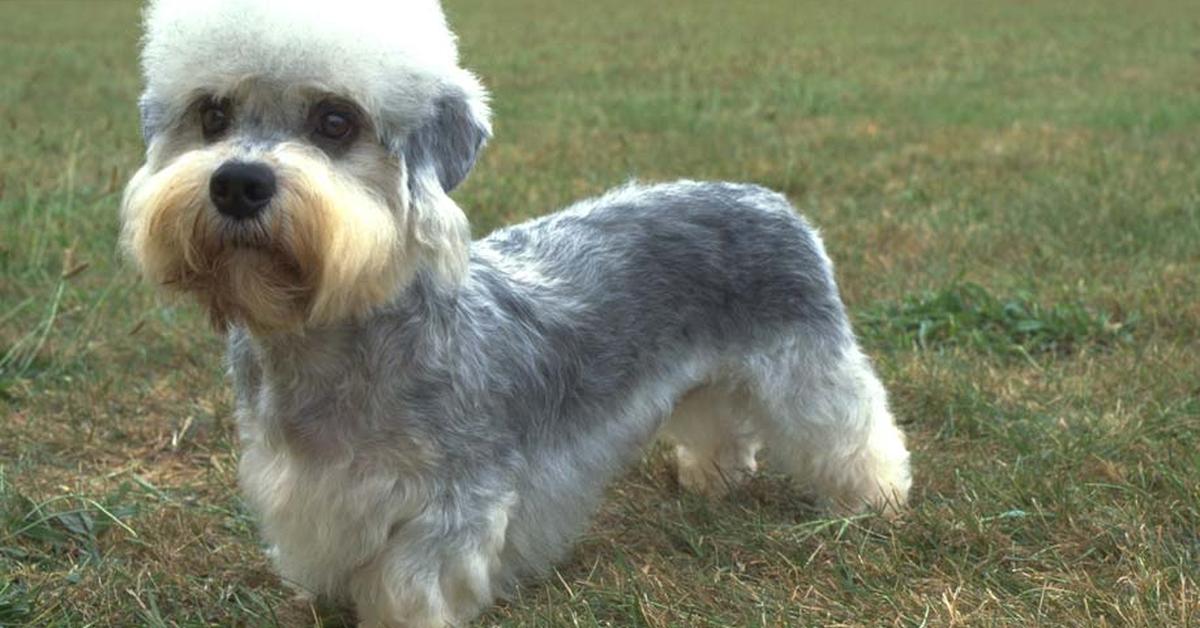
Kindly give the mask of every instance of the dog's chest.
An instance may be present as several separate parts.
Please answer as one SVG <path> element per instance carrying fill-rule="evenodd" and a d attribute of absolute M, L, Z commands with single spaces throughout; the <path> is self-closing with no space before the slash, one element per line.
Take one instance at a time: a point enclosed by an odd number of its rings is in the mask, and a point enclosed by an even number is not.
<path fill-rule="evenodd" d="M 282 576 L 312 592 L 337 594 L 355 568 L 367 563 L 385 547 L 391 528 L 411 516 L 414 509 L 413 491 L 396 474 L 375 472 L 351 463 L 314 461 L 294 452 L 281 442 L 273 442 L 263 432 L 263 420 L 242 420 L 242 455 L 239 467 L 239 480 L 247 502 L 259 518 L 263 536 L 273 547 L 272 554 Z"/>

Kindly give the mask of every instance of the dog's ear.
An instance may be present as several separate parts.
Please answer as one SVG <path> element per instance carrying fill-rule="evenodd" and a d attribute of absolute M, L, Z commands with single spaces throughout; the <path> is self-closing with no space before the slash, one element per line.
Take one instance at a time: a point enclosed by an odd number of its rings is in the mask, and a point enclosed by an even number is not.
<path fill-rule="evenodd" d="M 145 93 L 139 98 L 138 105 L 140 117 L 140 128 L 144 143 L 148 145 L 154 136 L 159 130 L 164 122 L 165 112 L 165 107 L 148 93 Z"/>
<path fill-rule="evenodd" d="M 405 164 L 407 193 L 415 239 L 438 274 L 451 279 L 459 277 L 465 269 L 470 235 L 466 216 L 447 194 L 464 180 L 491 134 L 490 117 L 484 88 L 475 77 L 461 68 L 434 102 L 431 115 L 404 139 L 402 155 Z"/>
<path fill-rule="evenodd" d="M 443 192 L 450 192 L 463 181 L 474 164 L 481 150 L 491 135 L 490 116 L 485 90 L 475 77 L 465 70 L 461 70 L 455 80 L 434 103 L 434 111 L 431 117 L 410 135 L 405 146 L 405 159 L 412 173 L 424 169 L 434 171 Z M 410 178 L 410 187 L 415 182 Z"/>

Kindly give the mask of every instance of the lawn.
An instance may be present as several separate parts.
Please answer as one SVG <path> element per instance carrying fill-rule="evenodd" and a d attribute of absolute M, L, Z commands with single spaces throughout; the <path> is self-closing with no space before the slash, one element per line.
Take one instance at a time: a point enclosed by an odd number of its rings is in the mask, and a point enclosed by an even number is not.
<path fill-rule="evenodd" d="M 1065 0 L 1054 2 L 707 0 L 568 2 L 549 0 L 445 0 L 465 58 L 494 92 L 496 138 L 456 197 L 481 234 L 624 182 L 688 177 L 752 181 L 782 190 L 822 231 L 850 310 L 910 439 L 916 475 L 911 508 L 899 519 L 826 519 L 770 472 L 727 501 L 713 502 L 679 493 L 666 452 L 656 447 L 618 483 L 571 558 L 548 581 L 531 584 L 480 620 L 479 626 L 1200 625 L 1200 14 L 1193 0 Z M 271 572 L 235 486 L 236 445 L 218 338 L 192 306 L 159 299 L 115 250 L 120 189 L 142 158 L 136 111 L 137 5 L 127 1 L 0 1 L 0 477 L 0 625 L 340 625 L 346 614 L 296 600 Z"/>

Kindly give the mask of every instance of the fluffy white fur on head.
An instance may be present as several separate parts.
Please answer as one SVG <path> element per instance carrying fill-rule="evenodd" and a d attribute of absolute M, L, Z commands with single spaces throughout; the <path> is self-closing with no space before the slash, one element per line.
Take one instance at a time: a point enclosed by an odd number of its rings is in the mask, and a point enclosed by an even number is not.
<path fill-rule="evenodd" d="M 339 0 L 335 2 L 304 0 L 151 0 L 146 11 L 142 61 L 146 79 L 146 98 L 163 103 L 170 112 L 178 112 L 199 89 L 222 94 L 249 77 L 266 77 L 282 85 L 315 84 L 354 99 L 373 117 L 403 127 L 427 117 L 432 104 L 449 86 L 463 91 L 479 119 L 488 119 L 483 90 L 475 78 L 459 68 L 456 43 L 437 0 Z"/>

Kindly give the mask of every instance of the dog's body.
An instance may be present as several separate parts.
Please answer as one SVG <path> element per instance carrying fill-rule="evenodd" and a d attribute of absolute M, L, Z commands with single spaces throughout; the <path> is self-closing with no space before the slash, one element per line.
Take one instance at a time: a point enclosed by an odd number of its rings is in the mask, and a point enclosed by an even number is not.
<path fill-rule="evenodd" d="M 363 323 L 272 341 L 234 332 L 231 350 L 246 449 L 242 478 L 287 577 L 316 592 L 343 593 L 358 568 L 387 551 L 397 595 L 427 582 L 478 592 L 482 604 L 494 586 L 548 566 L 580 530 L 608 481 L 643 450 L 678 400 L 691 389 L 724 407 L 726 426 L 688 425 L 706 416 L 676 416 L 672 431 L 685 447 L 696 437 L 715 437 L 732 458 L 717 467 L 709 443 L 696 443 L 701 472 L 725 472 L 731 477 L 750 470 L 758 439 L 769 434 L 789 468 L 849 465 L 861 436 L 878 427 L 872 405 L 884 402 L 854 344 L 821 244 L 781 197 L 757 187 L 723 184 L 682 183 L 648 188 L 629 187 L 594 202 L 495 234 L 473 246 L 470 271 L 461 289 L 450 293 L 419 277 L 395 303 Z M 852 482 L 848 468 L 835 468 L 839 476 L 822 478 L 822 496 L 841 497 L 838 481 Z M 876 490 L 876 499 L 896 498 L 879 487 L 855 487 L 848 499 Z M 841 364 L 848 379 L 829 379 L 831 367 Z"/>
<path fill-rule="evenodd" d="M 329 55 L 351 33 L 366 51 L 394 45 L 336 20 L 332 26 L 284 3 L 224 0 L 204 8 L 161 0 L 149 11 L 143 120 L 149 145 L 147 164 L 130 183 L 123 212 L 126 244 L 149 278 L 196 296 L 228 335 L 243 453 L 239 476 L 283 576 L 306 590 L 353 601 L 365 624 L 437 627 L 467 621 L 523 576 L 547 570 L 582 529 L 607 485 L 660 431 L 676 444 L 681 485 L 717 495 L 754 473 L 758 447 L 823 503 L 837 510 L 893 509 L 904 500 L 910 483 L 904 439 L 887 408 L 886 394 L 855 342 L 820 239 L 779 195 L 751 185 L 688 183 L 626 188 L 469 245 L 462 214 L 445 193 L 464 177 L 489 131 L 481 87 L 457 65 L 437 3 L 414 0 L 414 14 L 436 33 L 398 64 L 412 88 L 375 89 L 379 76 L 339 85 L 308 51 Z M 257 12 L 245 46 L 266 46 L 264 60 L 236 61 L 206 75 L 176 76 L 216 23 L 250 6 Z M 295 20 L 289 31 L 318 41 L 307 48 L 285 38 L 271 49 L 269 26 Z"/>

